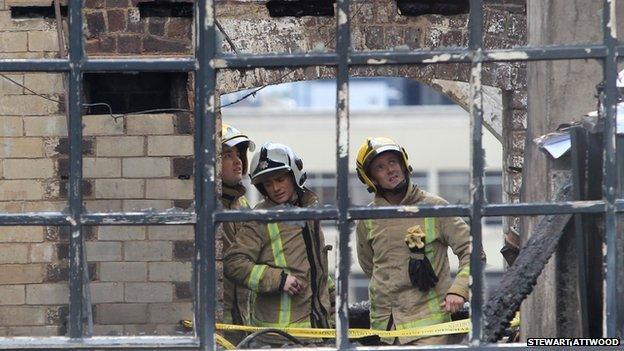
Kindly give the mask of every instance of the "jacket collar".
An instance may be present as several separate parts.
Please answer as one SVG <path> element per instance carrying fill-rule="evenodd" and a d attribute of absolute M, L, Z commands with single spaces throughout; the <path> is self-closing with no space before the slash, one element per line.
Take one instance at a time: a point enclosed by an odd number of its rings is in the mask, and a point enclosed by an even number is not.
<path fill-rule="evenodd" d="M 408 185 L 407 190 L 405 195 L 399 204 L 400 205 L 410 205 L 416 203 L 420 201 L 424 198 L 425 194 L 417 185 L 410 182 Z M 376 193 L 373 202 L 374 206 L 394 206 L 387 201 L 380 193 Z"/>
<path fill-rule="evenodd" d="M 318 200 L 318 196 L 313 192 L 307 188 L 304 187 L 302 193 L 302 198 L 300 207 L 318 207 L 319 205 Z M 261 208 L 282 207 L 286 208 L 290 207 L 294 207 L 294 205 L 288 203 L 286 204 L 278 204 L 274 202 L 266 195 L 263 200 L 255 208 Z"/>
<path fill-rule="evenodd" d="M 244 195 L 246 191 L 245 187 L 240 183 L 234 186 L 230 186 L 223 183 L 222 186 L 222 190 L 221 201 L 225 208 L 229 208 L 231 204 Z"/>

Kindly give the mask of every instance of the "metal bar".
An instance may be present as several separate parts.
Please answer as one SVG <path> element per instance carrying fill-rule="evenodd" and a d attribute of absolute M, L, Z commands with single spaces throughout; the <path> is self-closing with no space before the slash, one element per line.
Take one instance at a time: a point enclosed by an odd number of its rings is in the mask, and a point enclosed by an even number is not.
<path fill-rule="evenodd" d="M 248 210 L 238 210 L 216 211 L 213 215 L 215 221 L 220 222 L 249 221 L 260 221 L 264 222 L 279 221 L 311 220 L 315 219 L 320 220 L 336 220 L 340 217 L 336 208 L 319 209 L 305 208 L 292 208 L 294 209 L 280 210 L 256 210 L 252 211 Z"/>
<path fill-rule="evenodd" d="M 603 213 L 605 209 L 605 202 L 600 200 L 594 201 L 570 201 L 547 203 L 489 204 L 482 207 L 482 215 L 487 217 L 516 215 L 517 216 L 544 215 L 586 213 Z M 408 218 L 470 216 L 470 205 L 456 205 L 434 206 L 427 205 L 425 206 L 407 206 L 369 207 L 349 207 L 348 212 L 348 218 L 352 220 L 386 218 Z M 324 208 L 322 209 L 299 209 L 255 211 L 243 210 L 231 210 L 215 212 L 214 217 L 217 222 L 247 221 L 276 221 L 317 219 L 326 220 L 339 220 L 339 210 L 335 208 Z M 624 212 L 624 201 L 620 201 L 620 206 Z"/>
<path fill-rule="evenodd" d="M 560 60 L 601 58 L 605 57 L 606 51 L 603 45 L 588 45 L 572 47 L 558 46 L 537 48 L 533 47 L 520 47 L 512 49 L 501 49 L 483 50 L 482 62 L 503 62 L 549 60 Z M 438 50 L 417 50 L 401 52 L 388 51 L 359 52 L 351 54 L 351 65 L 374 65 L 407 64 L 452 63 L 470 63 L 472 59 L 469 51 L 462 49 L 442 49 Z"/>
<path fill-rule="evenodd" d="M 586 214 L 593 213 L 604 213 L 606 204 L 601 200 L 593 201 L 579 201 L 544 203 L 487 204 L 483 208 L 482 216 L 511 216 L 546 215 L 576 213 Z M 196 212 L 150 212 L 118 212 L 84 213 L 80 216 L 82 225 L 189 225 L 197 223 Z M 470 205 L 447 205 L 445 206 L 407 206 L 385 207 L 348 207 L 349 219 L 386 218 L 406 218 L 470 216 Z M 250 221 L 276 221 L 317 219 L 322 220 L 339 220 L 339 210 L 335 208 L 326 208 L 316 209 L 302 208 L 298 209 L 256 211 L 242 210 L 223 210 L 214 212 L 213 217 L 217 222 Z M 0 226 L 19 225 L 48 225 L 52 226 L 69 225 L 71 217 L 64 213 L 58 212 L 31 212 L 27 213 L 0 213 Z M 620 199 L 615 202 L 616 212 L 624 212 L 624 200 Z"/>
<path fill-rule="evenodd" d="M 587 294 L 588 285 L 586 277 L 587 259 L 587 249 L 583 228 L 583 216 L 580 214 L 575 214 L 573 219 L 574 221 L 574 240 L 575 252 L 577 263 L 577 270 L 578 278 L 576 282 L 576 287 L 578 290 L 578 295 L 581 319 L 580 318 L 581 332 L 580 337 L 589 337 L 589 324 Z M 573 189 L 573 199 L 578 200 L 585 198 L 584 188 L 585 184 L 586 139 L 584 128 L 577 126 L 570 129 L 571 144 L 571 148 L 570 152 L 571 158 Z"/>
<path fill-rule="evenodd" d="M 455 63 L 470 63 L 472 60 L 470 51 L 463 48 L 448 48 L 450 49 L 401 51 L 378 51 L 356 52 L 350 54 L 348 62 L 351 65 L 381 65 L 404 64 Z M 502 62 L 525 61 L 587 59 L 598 59 L 606 57 L 606 48 L 602 45 L 579 45 L 575 46 L 529 47 L 520 47 L 512 49 L 495 49 L 483 51 L 482 62 Z M 332 53 L 312 54 L 264 54 L 260 55 L 246 54 L 240 55 L 228 54 L 220 55 L 211 62 L 214 67 L 221 69 L 268 67 L 334 66 L 338 64 L 339 58 L 337 54 Z"/>
<path fill-rule="evenodd" d="M 210 66 L 219 69 L 259 68 L 262 67 L 291 67 L 314 66 L 334 66 L 338 64 L 338 55 L 334 53 L 323 53 L 319 54 L 274 54 L 254 55 L 246 54 L 240 55 L 224 54 L 217 57 L 210 61 Z"/>
<path fill-rule="evenodd" d="M 82 30 L 82 0 L 70 0 L 69 5 L 69 59 L 71 63 L 68 83 L 69 119 L 68 123 L 70 172 L 68 193 L 70 218 L 69 218 L 71 234 L 69 256 L 70 261 L 69 280 L 70 295 L 69 300 L 69 334 L 71 338 L 81 338 L 83 334 L 83 265 L 81 261 L 83 241 L 81 228 L 82 196 L 81 186 L 82 180 L 82 115 L 81 90 L 82 80 L 81 65 L 83 61 L 84 54 Z"/>
<path fill-rule="evenodd" d="M 472 239 L 472 249 L 470 262 L 471 282 L 471 299 L 470 303 L 472 328 L 470 333 L 471 345 L 477 345 L 481 343 L 483 324 L 484 284 L 483 263 L 481 259 L 482 243 L 482 230 L 481 215 L 484 204 L 484 190 L 483 186 L 484 168 L 484 152 L 482 148 L 483 96 L 481 81 L 482 71 L 482 43 L 483 17 L 482 0 L 470 0 L 469 31 L 470 29 L 469 47 L 473 54 L 471 66 L 470 89 L 471 103 L 470 107 L 471 125 L 471 193 L 470 228 Z"/>
<path fill-rule="evenodd" d="M 349 0 L 337 0 L 336 26 L 337 40 L 336 44 L 338 56 L 336 102 L 336 136 L 337 200 L 339 213 L 338 224 L 339 235 L 338 244 L 336 291 L 336 326 L 337 332 L 336 347 L 340 349 L 348 349 L 350 345 L 348 337 L 349 322 L 348 317 L 348 305 L 349 275 L 351 264 L 351 252 L 349 244 L 350 238 L 350 226 L 348 211 L 350 205 L 349 192 L 349 104 L 348 100 L 349 94 L 349 54 L 351 49 Z"/>
<path fill-rule="evenodd" d="M 26 213 L 0 213 L 0 226 L 13 225 L 47 225 L 52 226 L 69 225 L 68 215 L 60 212 L 28 212 Z"/>
<path fill-rule="evenodd" d="M 182 349 L 197 348 L 199 344 L 196 338 L 191 337 L 169 336 L 143 336 L 121 337 L 107 337 L 98 336 L 76 340 L 65 337 L 22 337 L 0 338 L 0 349 L 9 348 L 15 350 L 27 349 L 31 350 L 82 349 L 116 349 L 120 350 L 139 349 L 145 350 L 158 349 Z"/>
<path fill-rule="evenodd" d="M 624 212 L 624 200 L 622 199 L 617 199 L 615 203 L 615 211 L 619 213 L 620 213 Z"/>
<path fill-rule="evenodd" d="M 130 337 L 95 337 L 76 341 L 63 337 L 44 337 L 40 338 L 22 337 L 0 338 L 0 349 L 8 348 L 16 350 L 34 349 L 38 350 L 77 349 L 100 349 L 113 350 L 178 349 L 197 350 L 199 346 L 197 339 L 188 337 L 168 336 L 134 336 Z M 537 347 L 524 344 L 517 343 L 513 344 L 497 344 L 473 346 L 469 348 L 465 346 L 438 345 L 430 345 L 425 348 L 421 347 L 358 347 L 357 351 L 386 351 L 421 350 L 467 351 L 465 350 L 486 351 L 503 349 L 507 350 L 528 351 L 534 351 Z M 583 351 L 587 350 L 587 346 L 568 346 L 560 349 Z M 309 351 L 310 348 L 288 348 L 289 351 Z M 333 350 L 333 348 L 320 348 L 316 350 Z"/>
<path fill-rule="evenodd" d="M 196 224 L 196 216 L 194 212 L 113 212 L 111 213 L 89 213 L 81 215 L 81 221 L 83 225 L 160 225 L 173 225 Z"/>
<path fill-rule="evenodd" d="M 215 223 L 212 216 L 216 208 L 215 173 L 216 160 L 215 155 L 215 104 L 216 70 L 210 63 L 217 53 L 217 41 L 215 21 L 215 6 L 213 0 L 198 0 L 196 7 L 196 28 L 197 38 L 195 56 L 199 65 L 195 74 L 195 150 L 200 152 L 195 152 L 195 177 L 200 179 L 195 183 L 195 197 L 197 213 L 197 222 L 195 230 L 195 262 L 194 281 L 195 331 L 199 339 L 201 350 L 211 350 L 215 348 L 214 331 L 215 331 L 214 320 L 216 305 L 215 237 Z"/>
<path fill-rule="evenodd" d="M 193 57 L 179 57 L 177 58 L 130 58 L 100 59 L 92 58 L 86 60 L 83 65 L 83 71 L 115 72 L 130 71 L 149 71 L 172 72 L 187 72 L 195 70 L 198 63 Z"/>
<path fill-rule="evenodd" d="M 528 203 L 506 204 L 489 204 L 484 207 L 483 212 L 483 216 L 522 216 L 541 215 L 572 214 L 603 213 L 605 209 L 605 202 L 600 200 L 595 201 L 577 201 L 550 203 Z"/>
<path fill-rule="evenodd" d="M 482 62 L 500 62 L 554 60 L 597 59 L 606 57 L 606 48 L 602 45 L 578 45 L 574 46 L 522 47 L 511 49 L 501 49 L 483 50 Z M 383 51 L 355 52 L 350 54 L 349 65 L 355 65 L 451 63 L 470 63 L 471 59 L 469 51 L 465 49 L 453 49 L 398 51 Z M 322 54 L 296 54 L 234 55 L 230 54 L 217 56 L 211 63 L 216 69 L 233 68 L 307 66 L 315 66 L 319 65 L 332 66 L 338 65 L 338 55 L 333 53 Z M 193 57 L 180 57 L 178 58 L 133 58 L 105 59 L 95 58 L 87 59 L 83 64 L 83 71 L 193 71 L 199 65 Z M 0 59 L 0 72 L 13 72 L 17 71 L 32 72 L 46 72 L 69 71 L 70 61 L 63 59 Z M 618 55 L 624 55 L 624 45 L 616 48 Z"/>
<path fill-rule="evenodd" d="M 603 0 L 603 26 L 604 44 L 607 48 L 607 56 L 604 61 L 604 79 L 606 83 L 605 95 L 605 124 L 604 129 L 603 198 L 606 203 L 605 223 L 606 241 L 606 267 L 605 316 L 606 337 L 618 337 L 618 325 L 619 321 L 617 287 L 618 274 L 617 223 L 615 209 L 615 204 L 617 184 L 616 140 L 616 132 L 615 125 L 617 96 L 616 83 L 618 74 L 617 67 L 617 27 L 615 22 L 616 4 L 615 0 Z"/>
<path fill-rule="evenodd" d="M 349 218 L 353 220 L 366 219 L 393 218 L 413 218 L 436 217 L 445 217 L 464 216 L 466 217 L 470 215 L 470 206 L 466 205 L 450 205 L 446 206 L 408 206 L 386 207 L 377 207 L 373 208 L 369 207 L 353 207 L 349 209 Z"/>
<path fill-rule="evenodd" d="M 0 59 L 0 72 L 51 72 L 70 71 L 70 63 L 68 59 L 17 59 Z"/>

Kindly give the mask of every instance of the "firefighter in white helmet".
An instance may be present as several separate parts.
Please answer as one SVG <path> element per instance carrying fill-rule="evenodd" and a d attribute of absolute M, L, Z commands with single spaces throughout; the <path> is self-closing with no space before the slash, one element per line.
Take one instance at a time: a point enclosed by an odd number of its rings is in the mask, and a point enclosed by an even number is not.
<path fill-rule="evenodd" d="M 328 285 L 328 274 L 327 251 L 331 248 L 325 246 L 324 235 L 317 220 L 292 222 L 247 222 L 237 235 L 235 241 L 227 251 L 224 264 L 226 276 L 238 284 L 244 285 L 253 292 L 255 300 L 252 305 L 251 324 L 255 326 L 284 328 L 289 327 L 326 328 L 330 326 L 330 303 Z M 250 170 L 251 181 L 264 196 L 264 200 L 257 205 L 255 209 L 302 207 L 318 207 L 318 197 L 304 186 L 306 175 L 303 168 L 303 163 L 287 145 L 269 142 L 262 145 L 252 158 Z M 288 341 L 278 336 L 270 335 L 260 339 L 265 343 L 275 346 L 280 345 Z"/>
<path fill-rule="evenodd" d="M 225 209 L 246 209 L 251 208 L 245 196 L 246 190 L 241 181 L 248 172 L 247 152 L 255 150 L 255 144 L 245 135 L 235 128 L 223 122 L 222 127 L 221 172 L 222 186 L 220 201 Z M 223 301 L 223 323 L 246 325 L 249 321 L 249 313 L 250 291 L 243 286 L 237 284 L 226 278 L 223 281 L 224 294 Z M 242 224 L 235 222 L 226 222 L 219 225 L 217 229 L 217 235 L 222 238 L 224 252 L 231 246 L 239 232 Z M 225 336 L 229 341 L 237 343 L 245 336 L 241 332 L 227 332 Z"/>
<path fill-rule="evenodd" d="M 397 330 L 419 327 L 451 321 L 451 313 L 460 309 L 469 296 L 469 287 L 471 240 L 468 226 L 460 217 L 441 217 L 437 218 L 404 218 L 359 220 L 357 227 L 357 249 L 359 264 L 370 279 L 369 294 L 371 305 L 370 320 L 372 329 Z M 419 188 L 410 181 L 411 168 L 405 149 L 387 137 L 368 137 L 361 146 L 357 155 L 356 166 L 358 177 L 376 197 L 369 206 L 424 205 L 445 205 L 446 201 Z M 459 342 L 458 335 L 423 337 L 403 337 L 382 341 L 395 344 L 445 344 Z M 447 251 L 449 247 L 459 259 L 459 270 L 454 281 L 451 280 Z"/>

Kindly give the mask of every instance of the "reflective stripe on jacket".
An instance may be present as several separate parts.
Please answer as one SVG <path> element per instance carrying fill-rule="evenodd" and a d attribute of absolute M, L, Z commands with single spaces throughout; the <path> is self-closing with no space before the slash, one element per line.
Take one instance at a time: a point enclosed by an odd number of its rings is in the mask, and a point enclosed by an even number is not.
<path fill-rule="evenodd" d="M 365 274 L 370 278 L 369 297 L 371 302 L 370 319 L 372 328 L 385 330 L 389 328 L 404 329 L 431 325 L 450 321 L 450 314 L 444 311 L 443 304 L 446 294 L 452 293 L 468 299 L 469 288 L 470 242 L 469 228 L 460 217 L 444 218 L 431 218 L 370 219 L 358 221 L 357 230 L 357 242 L 358 260 Z M 435 287 L 426 292 L 422 292 L 412 285 L 409 277 L 408 266 L 410 251 L 404 241 L 407 229 L 419 224 L 425 232 L 425 254 L 430 261 L 439 281 Z M 401 205 L 444 205 L 446 201 L 421 190 L 414 185 L 410 185 Z M 449 246 L 459 259 L 459 271 L 453 283 L 451 279 L 447 250 Z M 382 196 L 377 195 L 370 206 L 391 206 Z M 400 338 L 400 343 L 407 343 L 417 338 Z M 392 317 L 392 326 L 388 324 Z"/>
<path fill-rule="evenodd" d="M 249 222 L 243 225 L 234 242 L 226 252 L 224 264 L 226 277 L 244 285 L 253 292 L 252 313 L 251 325 L 270 327 L 328 327 L 329 305 L 327 254 L 323 234 L 317 221 L 299 221 L 273 223 Z M 282 272 L 293 275 L 307 286 L 301 294 L 292 296 L 279 290 Z M 317 196 L 306 189 L 303 194 L 302 207 L 312 207 L 317 205 Z M 256 208 L 273 208 L 277 205 L 265 199 Z"/>

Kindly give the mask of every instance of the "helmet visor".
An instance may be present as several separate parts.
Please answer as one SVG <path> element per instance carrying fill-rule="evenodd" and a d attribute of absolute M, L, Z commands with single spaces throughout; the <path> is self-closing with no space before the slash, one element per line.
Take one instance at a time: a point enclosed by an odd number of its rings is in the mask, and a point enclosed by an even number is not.
<path fill-rule="evenodd" d="M 247 143 L 248 151 L 253 152 L 255 149 L 255 143 L 245 136 L 241 135 L 242 136 L 237 136 L 230 139 L 224 141 L 223 144 L 228 145 L 226 146 L 234 147 L 242 143 Z"/>

